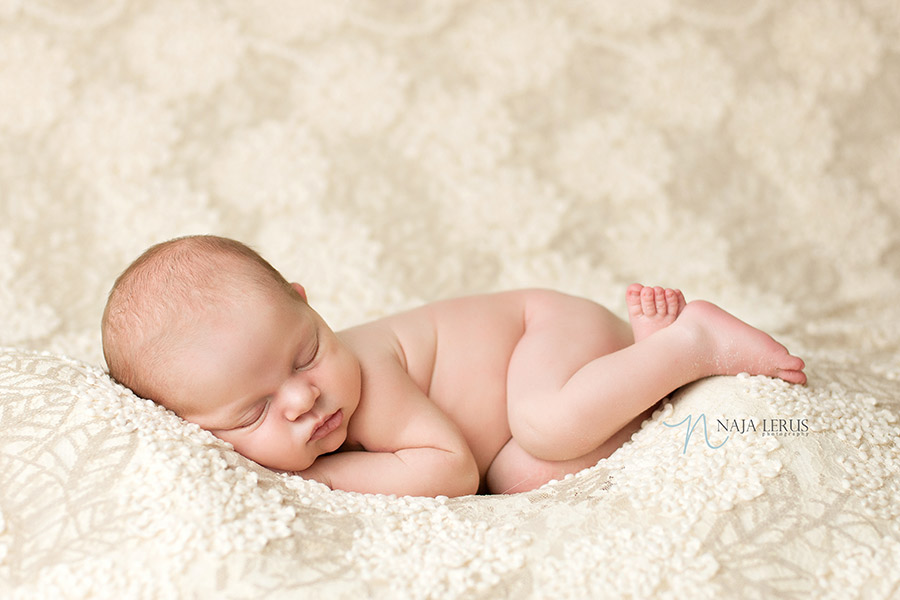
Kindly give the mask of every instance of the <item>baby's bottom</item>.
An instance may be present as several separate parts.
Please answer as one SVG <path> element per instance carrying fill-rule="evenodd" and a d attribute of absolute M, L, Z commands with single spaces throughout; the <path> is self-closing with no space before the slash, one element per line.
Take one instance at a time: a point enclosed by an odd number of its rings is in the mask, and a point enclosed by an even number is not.
<path fill-rule="evenodd" d="M 553 461 L 538 459 L 524 450 L 515 439 L 511 438 L 494 459 L 486 474 L 485 481 L 488 493 L 495 494 L 510 494 L 532 490 L 552 480 L 562 480 L 567 474 L 575 473 L 595 465 L 598 461 L 609 456 L 631 438 L 632 434 L 639 430 L 644 420 L 650 417 L 653 407 L 641 414 L 594 450 L 583 456 L 571 460 Z"/>

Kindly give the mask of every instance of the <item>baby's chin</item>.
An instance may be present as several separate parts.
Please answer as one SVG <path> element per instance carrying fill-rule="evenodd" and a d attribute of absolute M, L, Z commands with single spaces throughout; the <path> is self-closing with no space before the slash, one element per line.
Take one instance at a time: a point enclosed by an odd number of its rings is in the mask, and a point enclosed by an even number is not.
<path fill-rule="evenodd" d="M 262 465 L 271 469 L 293 473 L 301 472 L 313 466 L 316 460 L 321 456 L 325 456 L 336 452 L 343 444 L 345 435 L 341 436 L 334 436 L 341 439 L 337 445 L 329 444 L 318 453 L 313 459 L 306 461 L 292 462 L 288 468 L 278 468 L 267 465 Z M 332 447 L 330 446 L 334 445 L 334 449 L 326 449 Z"/>
<path fill-rule="evenodd" d="M 314 462 L 307 463 L 294 463 L 290 465 L 283 465 L 277 466 L 261 463 L 257 463 L 262 466 L 273 471 L 280 473 L 284 473 L 292 475 L 301 475 L 303 471 L 304 471 L 311 467 Z"/>
<path fill-rule="evenodd" d="M 333 454 L 339 451 L 344 444 L 346 438 L 345 434 L 339 436 L 335 434 L 336 439 L 333 443 L 330 439 L 329 443 L 319 448 L 320 451 L 314 460 L 304 468 L 308 468 L 314 464 L 316 459 L 322 456 L 325 456 Z"/>
<path fill-rule="evenodd" d="M 320 456 L 333 453 L 339 450 L 346 443 L 348 432 L 346 423 L 346 419 L 338 428 L 320 441 L 317 448 Z"/>

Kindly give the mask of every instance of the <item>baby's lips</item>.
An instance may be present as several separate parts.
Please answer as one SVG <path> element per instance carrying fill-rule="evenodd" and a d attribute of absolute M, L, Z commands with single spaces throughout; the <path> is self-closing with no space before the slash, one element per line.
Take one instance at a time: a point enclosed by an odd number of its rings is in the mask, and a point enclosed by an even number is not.
<path fill-rule="evenodd" d="M 342 410 L 338 410 L 323 421 L 316 425 L 310 437 L 310 441 L 315 441 L 323 438 L 338 428 L 341 424 L 343 420 L 343 415 Z"/>

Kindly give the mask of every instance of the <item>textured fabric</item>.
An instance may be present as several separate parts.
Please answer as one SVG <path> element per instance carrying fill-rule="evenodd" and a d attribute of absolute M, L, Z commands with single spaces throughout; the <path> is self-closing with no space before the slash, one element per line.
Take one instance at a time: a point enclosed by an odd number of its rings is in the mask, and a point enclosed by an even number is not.
<path fill-rule="evenodd" d="M 118 0 L 113 2 L 0 0 L 0 578 L 0 598 L 482 597 L 889 598 L 900 595 L 900 298 L 900 43 L 900 10 L 892 0 L 703 1 L 695 0 L 465 1 Z M 103 372 L 97 323 L 114 277 L 148 245 L 177 235 L 207 232 L 236 237 L 254 246 L 289 278 L 304 283 L 313 304 L 336 329 L 445 296 L 529 286 L 550 287 L 595 299 L 624 316 L 624 288 L 633 281 L 683 288 L 688 299 L 705 297 L 776 336 L 807 361 L 808 387 L 746 376 L 707 379 L 678 391 L 619 452 L 585 472 L 520 496 L 423 499 L 348 494 L 259 468 L 208 434 L 113 384 Z"/>

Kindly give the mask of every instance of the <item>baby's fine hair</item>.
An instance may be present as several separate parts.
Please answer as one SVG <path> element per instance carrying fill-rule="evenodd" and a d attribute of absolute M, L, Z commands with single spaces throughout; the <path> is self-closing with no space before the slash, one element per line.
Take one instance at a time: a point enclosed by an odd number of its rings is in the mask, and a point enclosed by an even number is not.
<path fill-rule="evenodd" d="M 196 317 L 253 293 L 269 294 L 281 291 L 297 299 L 303 299 L 276 269 L 249 246 L 232 239 L 210 235 L 196 235 L 177 238 L 151 246 L 117 278 L 110 292 L 101 322 L 103 352 L 111 376 L 141 396 L 151 397 L 154 385 L 148 378 L 161 361 L 163 351 L 169 349 Z"/>

